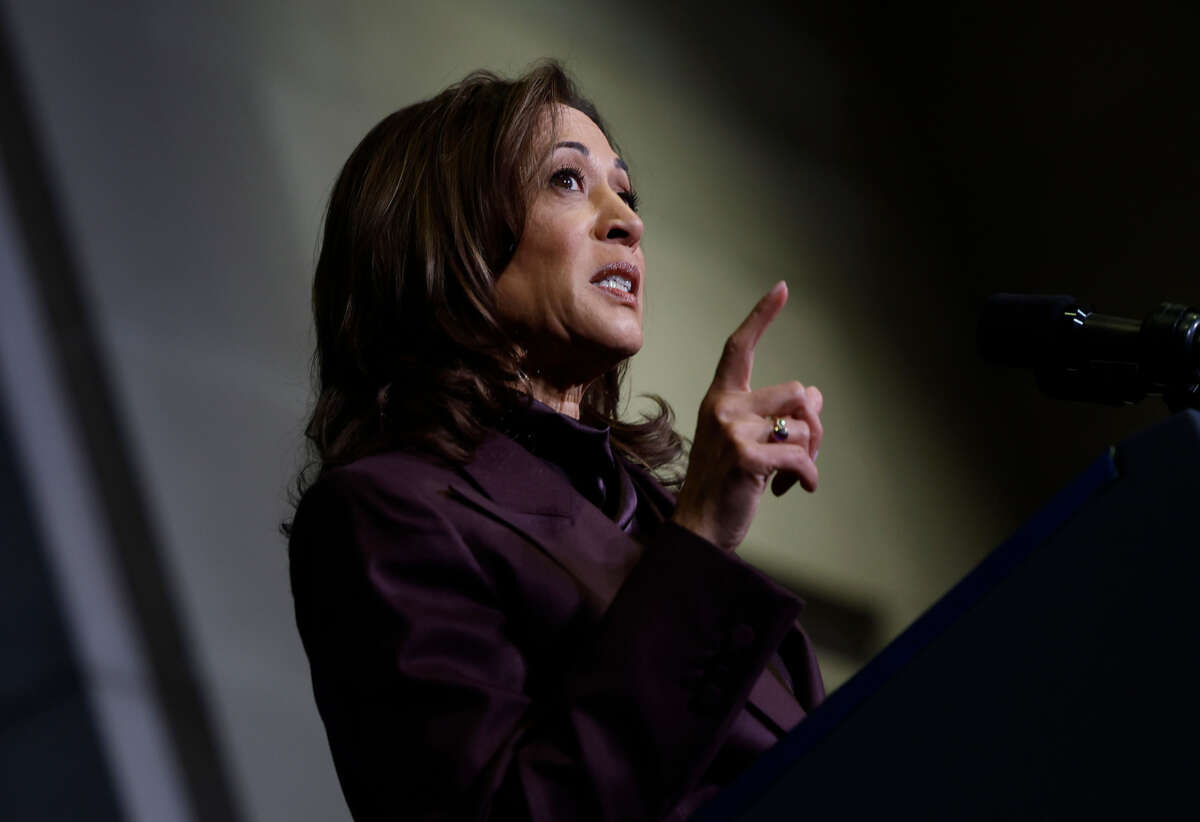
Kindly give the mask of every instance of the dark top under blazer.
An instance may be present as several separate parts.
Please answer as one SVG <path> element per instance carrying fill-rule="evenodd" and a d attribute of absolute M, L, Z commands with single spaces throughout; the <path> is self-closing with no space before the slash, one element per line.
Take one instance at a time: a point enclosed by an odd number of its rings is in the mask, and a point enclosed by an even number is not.
<path fill-rule="evenodd" d="M 824 696 L 814 654 L 795 620 L 802 605 L 793 595 L 731 554 L 669 522 L 637 541 L 628 536 L 554 470 L 509 438 L 497 434 L 488 439 L 467 466 L 455 469 L 418 455 L 392 451 L 325 472 L 303 497 L 294 520 L 290 547 L 291 575 L 298 625 L 311 666 L 314 691 L 347 802 L 356 820 L 439 819 L 629 820 L 682 818 L 716 791 L 738 769 L 798 722 Z M 643 501 L 669 515 L 674 501 L 647 473 L 625 463 Z M 766 664 L 777 650 L 788 670 L 795 698 Z"/>

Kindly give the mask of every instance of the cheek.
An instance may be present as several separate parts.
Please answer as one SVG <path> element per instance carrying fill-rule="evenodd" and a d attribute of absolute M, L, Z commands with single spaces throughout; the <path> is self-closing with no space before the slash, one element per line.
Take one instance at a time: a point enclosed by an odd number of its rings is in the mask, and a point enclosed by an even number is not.
<path fill-rule="evenodd" d="M 535 271 L 544 288 L 557 289 L 570 284 L 577 267 L 576 263 L 587 238 L 586 217 L 577 211 L 563 210 L 560 205 L 558 209 L 542 208 L 532 215 L 518 251 L 531 271 Z"/>
<path fill-rule="evenodd" d="M 535 313 L 535 302 L 538 289 L 526 270 L 510 265 L 500 276 L 496 284 L 495 295 L 498 311 L 501 319 L 510 326 L 519 326 L 528 325 Z"/>
<path fill-rule="evenodd" d="M 501 319 L 512 328 L 535 332 L 545 331 L 549 327 L 560 326 L 570 313 L 574 295 L 561 287 L 562 278 L 555 276 L 557 269 L 542 255 L 526 254 L 515 258 L 497 279 L 495 288 L 496 302 Z"/>
<path fill-rule="evenodd" d="M 547 292 L 560 291 L 571 282 L 571 248 L 559 238 L 543 238 L 541 242 L 532 248 L 530 257 L 532 280 L 536 281 L 539 288 Z"/>
<path fill-rule="evenodd" d="M 532 331 L 554 329 L 555 334 L 582 320 L 581 314 L 587 307 L 579 304 L 580 288 L 588 279 L 586 252 L 587 229 L 584 221 L 577 215 L 562 213 L 547 213 L 550 209 L 536 208 L 530 216 L 525 231 L 510 263 L 496 280 L 496 299 L 502 318 Z"/>

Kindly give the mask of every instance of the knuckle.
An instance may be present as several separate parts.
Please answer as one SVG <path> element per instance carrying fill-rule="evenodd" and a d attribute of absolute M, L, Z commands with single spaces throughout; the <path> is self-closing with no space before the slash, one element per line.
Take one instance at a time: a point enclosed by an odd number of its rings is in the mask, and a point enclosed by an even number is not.
<path fill-rule="evenodd" d="M 789 396 L 795 400 L 802 400 L 806 399 L 806 390 L 803 384 L 796 380 L 792 380 L 784 384 Z"/>
<path fill-rule="evenodd" d="M 823 393 L 815 386 L 809 386 L 807 389 L 808 399 L 812 406 L 819 411 L 823 406 Z"/>
<path fill-rule="evenodd" d="M 709 392 L 704 398 L 701 403 L 701 414 L 710 418 L 719 420 L 723 418 L 728 412 L 729 401 L 726 395 L 721 392 L 713 390 Z"/>
<path fill-rule="evenodd" d="M 805 446 L 809 443 L 811 436 L 811 430 L 809 425 L 803 421 L 799 421 L 793 429 L 792 434 L 797 442 L 797 444 L 801 444 Z"/>

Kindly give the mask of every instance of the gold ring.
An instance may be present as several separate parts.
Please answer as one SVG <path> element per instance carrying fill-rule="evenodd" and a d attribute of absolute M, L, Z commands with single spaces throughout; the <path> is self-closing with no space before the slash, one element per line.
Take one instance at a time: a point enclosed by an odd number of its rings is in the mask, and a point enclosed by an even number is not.
<path fill-rule="evenodd" d="M 770 435 L 771 440 L 777 442 L 785 441 L 789 435 L 786 418 L 779 417 L 775 419 Z"/>

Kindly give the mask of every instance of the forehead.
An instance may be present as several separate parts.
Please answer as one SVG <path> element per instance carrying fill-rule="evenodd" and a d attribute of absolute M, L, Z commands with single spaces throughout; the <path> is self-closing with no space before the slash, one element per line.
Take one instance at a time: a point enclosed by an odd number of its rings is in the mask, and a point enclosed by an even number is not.
<path fill-rule="evenodd" d="M 552 130 L 550 143 L 551 149 L 556 144 L 562 142 L 576 142 L 586 146 L 591 154 L 608 160 L 616 156 L 605 135 L 592 119 L 577 109 L 559 103 L 554 106 L 553 118 L 547 118 Z"/>

